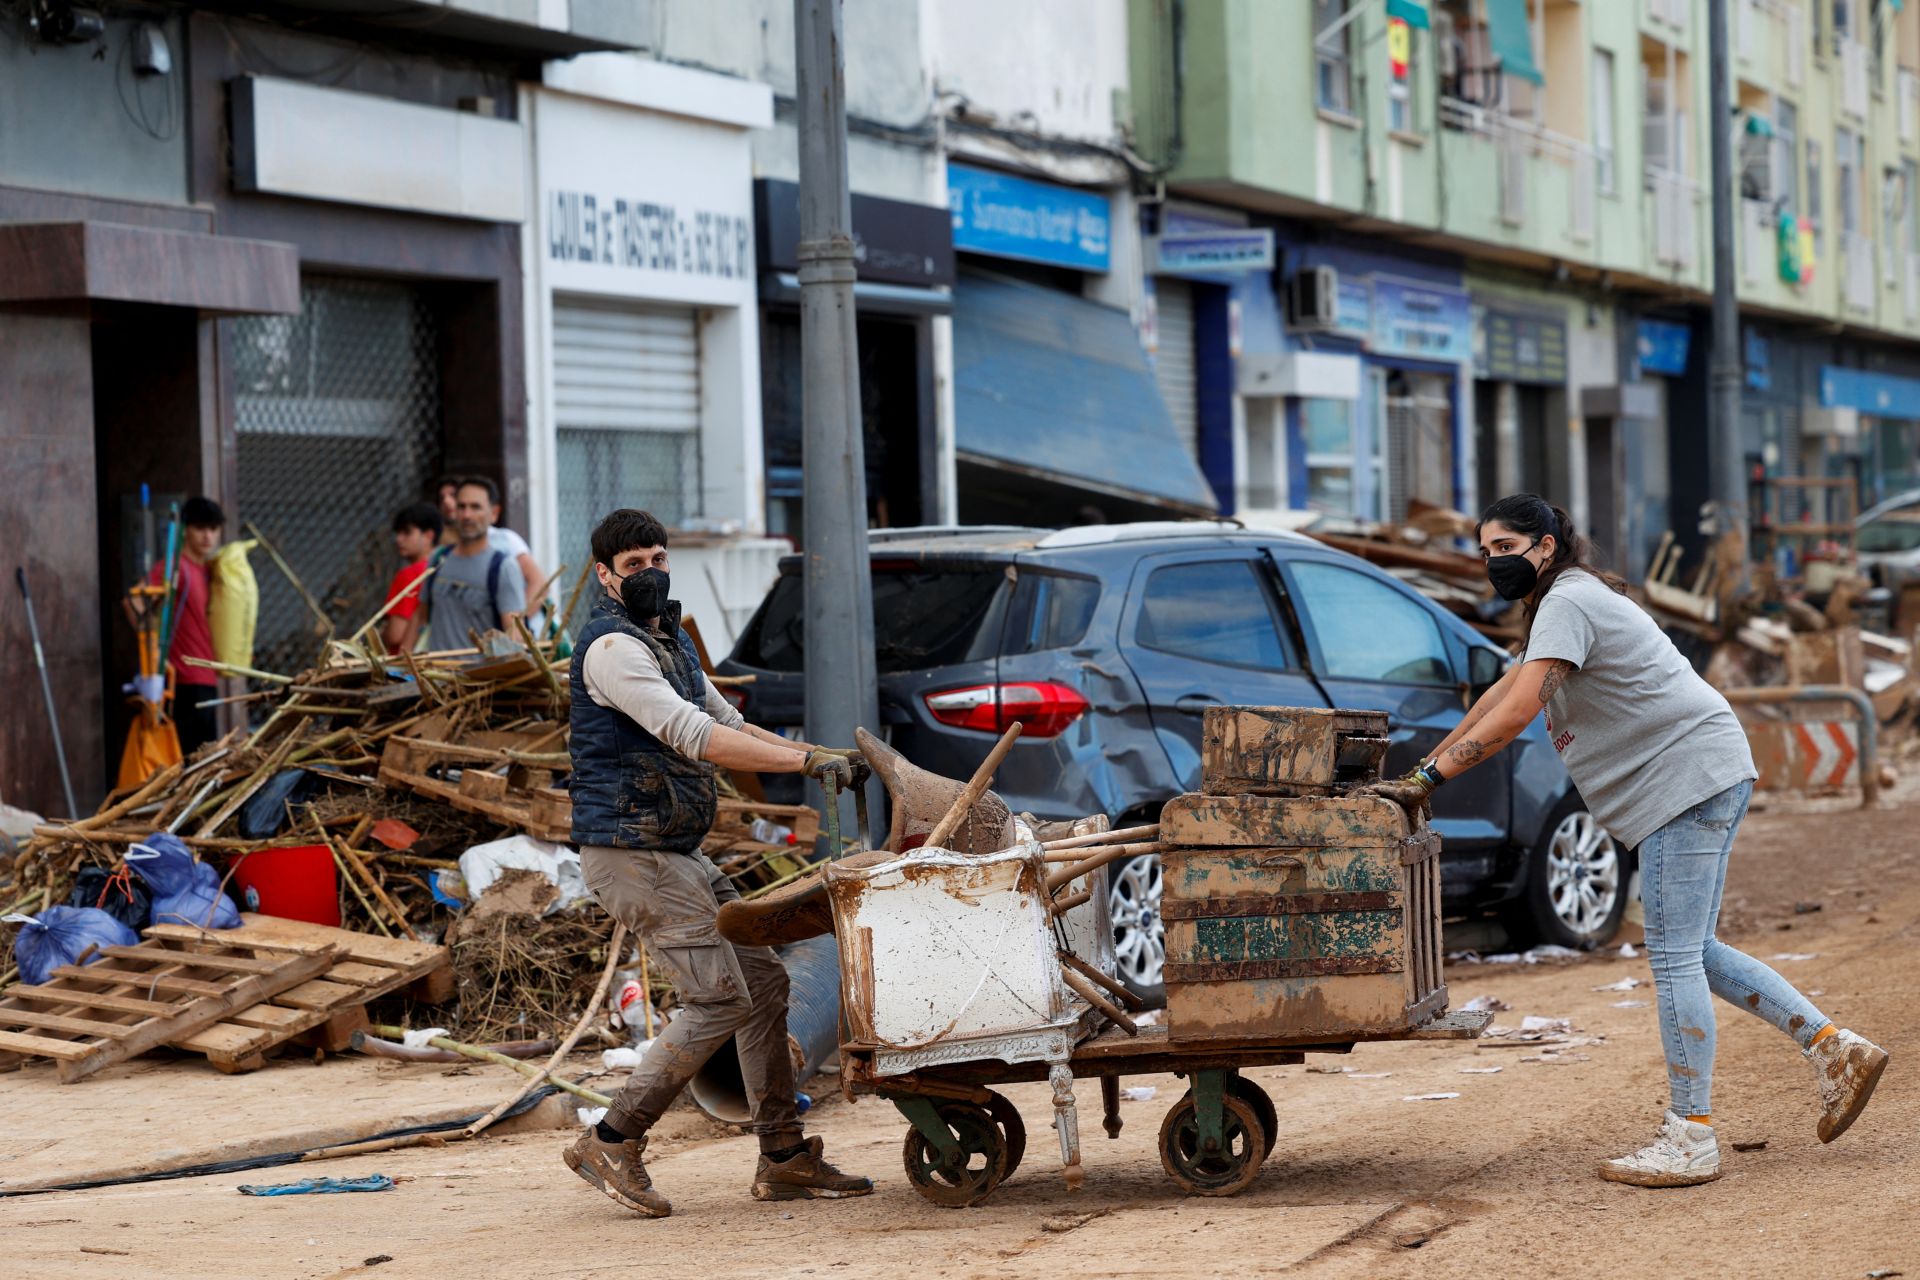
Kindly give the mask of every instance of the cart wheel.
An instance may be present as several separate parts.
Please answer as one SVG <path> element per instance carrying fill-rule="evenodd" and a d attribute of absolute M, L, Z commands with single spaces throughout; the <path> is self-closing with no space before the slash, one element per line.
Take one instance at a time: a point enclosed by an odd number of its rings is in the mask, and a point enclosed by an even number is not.
<path fill-rule="evenodd" d="M 1023 1120 L 1014 1104 L 1004 1096 L 994 1091 L 989 1091 L 988 1110 L 1001 1131 L 1006 1151 L 1006 1165 L 1000 1181 L 1010 1180 L 1023 1158 L 1026 1145 L 1026 1133 Z"/>
<path fill-rule="evenodd" d="M 1200 1144 L 1196 1106 L 1191 1094 L 1182 1098 L 1167 1114 L 1160 1132 L 1160 1153 L 1163 1166 L 1174 1182 L 1191 1195 L 1230 1196 L 1246 1188 L 1258 1173 L 1266 1140 L 1255 1108 L 1235 1091 L 1222 1097 L 1222 1144 L 1217 1151 L 1204 1151 Z"/>
<path fill-rule="evenodd" d="M 937 1112 L 962 1147 L 963 1161 L 950 1167 L 917 1129 L 909 1129 L 904 1142 L 903 1161 L 907 1178 L 918 1193 L 933 1203 L 945 1207 L 966 1207 L 980 1202 L 1000 1184 L 1008 1169 L 1009 1144 L 994 1116 L 985 1108 L 970 1103 L 951 1101 L 938 1103 Z"/>
<path fill-rule="evenodd" d="M 1230 1089 L 1234 1096 L 1239 1097 L 1251 1107 L 1260 1122 L 1263 1136 L 1262 1151 L 1262 1161 L 1270 1155 L 1277 1139 L 1277 1112 L 1271 1097 L 1256 1084 L 1237 1074 L 1230 1078 Z M 1191 1099 L 1190 1088 L 1182 1100 Z"/>

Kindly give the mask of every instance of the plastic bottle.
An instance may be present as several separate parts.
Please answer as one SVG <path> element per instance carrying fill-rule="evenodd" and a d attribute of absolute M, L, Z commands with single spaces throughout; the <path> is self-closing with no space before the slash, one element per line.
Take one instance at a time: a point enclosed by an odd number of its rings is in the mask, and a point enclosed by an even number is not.
<path fill-rule="evenodd" d="M 751 827 L 751 833 L 754 839 L 766 844 L 781 845 L 793 845 L 798 843 L 798 838 L 789 827 L 761 818 L 754 821 Z"/>

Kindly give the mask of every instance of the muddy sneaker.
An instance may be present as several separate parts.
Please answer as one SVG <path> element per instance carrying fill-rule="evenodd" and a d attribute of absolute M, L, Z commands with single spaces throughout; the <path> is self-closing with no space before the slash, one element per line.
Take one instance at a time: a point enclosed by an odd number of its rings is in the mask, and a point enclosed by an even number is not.
<path fill-rule="evenodd" d="M 1597 1171 L 1602 1179 L 1642 1187 L 1665 1187 L 1690 1186 L 1719 1179 L 1721 1172 L 1717 1141 L 1711 1126 L 1690 1122 L 1668 1110 L 1658 1139 L 1651 1144 L 1630 1155 L 1600 1163 Z"/>
<path fill-rule="evenodd" d="M 642 1161 L 647 1139 L 641 1138 L 612 1143 L 601 1140 L 593 1128 L 587 1128 L 563 1156 L 568 1167 L 616 1202 L 644 1216 L 659 1218 L 670 1216 L 670 1202 L 653 1188 Z"/>
<path fill-rule="evenodd" d="M 1831 1143 L 1847 1130 L 1867 1104 L 1888 1061 L 1888 1052 L 1849 1030 L 1841 1030 L 1802 1052 L 1814 1065 L 1823 1108 L 1817 1129 L 1821 1143 Z"/>
<path fill-rule="evenodd" d="M 781 1200 L 801 1198 L 841 1198 L 866 1195 L 873 1189 L 871 1179 L 842 1173 L 822 1158 L 823 1142 L 819 1136 L 806 1139 L 805 1149 L 784 1161 L 775 1162 L 763 1153 L 760 1157 L 751 1193 L 757 1200 Z"/>

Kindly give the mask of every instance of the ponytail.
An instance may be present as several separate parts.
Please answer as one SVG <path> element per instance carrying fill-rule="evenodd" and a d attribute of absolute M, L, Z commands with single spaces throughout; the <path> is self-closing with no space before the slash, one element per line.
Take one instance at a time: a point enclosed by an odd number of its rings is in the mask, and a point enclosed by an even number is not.
<path fill-rule="evenodd" d="M 1476 536 L 1486 523 L 1498 523 L 1517 534 L 1530 538 L 1536 543 L 1551 534 L 1556 544 L 1552 558 L 1541 567 L 1535 586 L 1523 602 L 1520 644 L 1524 648 L 1540 603 L 1563 572 L 1577 569 L 1590 573 L 1616 592 L 1625 593 L 1626 585 L 1623 579 L 1592 564 L 1593 549 L 1589 541 L 1579 534 L 1568 511 L 1534 494 L 1522 493 L 1500 499 L 1486 508 L 1476 526 Z"/>

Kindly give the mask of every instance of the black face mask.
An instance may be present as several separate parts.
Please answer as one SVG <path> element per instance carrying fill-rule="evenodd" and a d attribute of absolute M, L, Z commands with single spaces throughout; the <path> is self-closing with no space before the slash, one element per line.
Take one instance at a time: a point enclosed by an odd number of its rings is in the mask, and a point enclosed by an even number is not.
<path fill-rule="evenodd" d="M 1489 582 L 1503 599 L 1513 601 L 1524 599 L 1534 588 L 1538 579 L 1538 571 L 1524 554 L 1491 556 L 1484 562 Z"/>
<path fill-rule="evenodd" d="M 648 567 L 622 578 L 620 586 L 620 597 L 631 619 L 637 624 L 644 625 L 661 614 L 669 601 L 670 587 L 670 574 L 664 570 Z"/>

